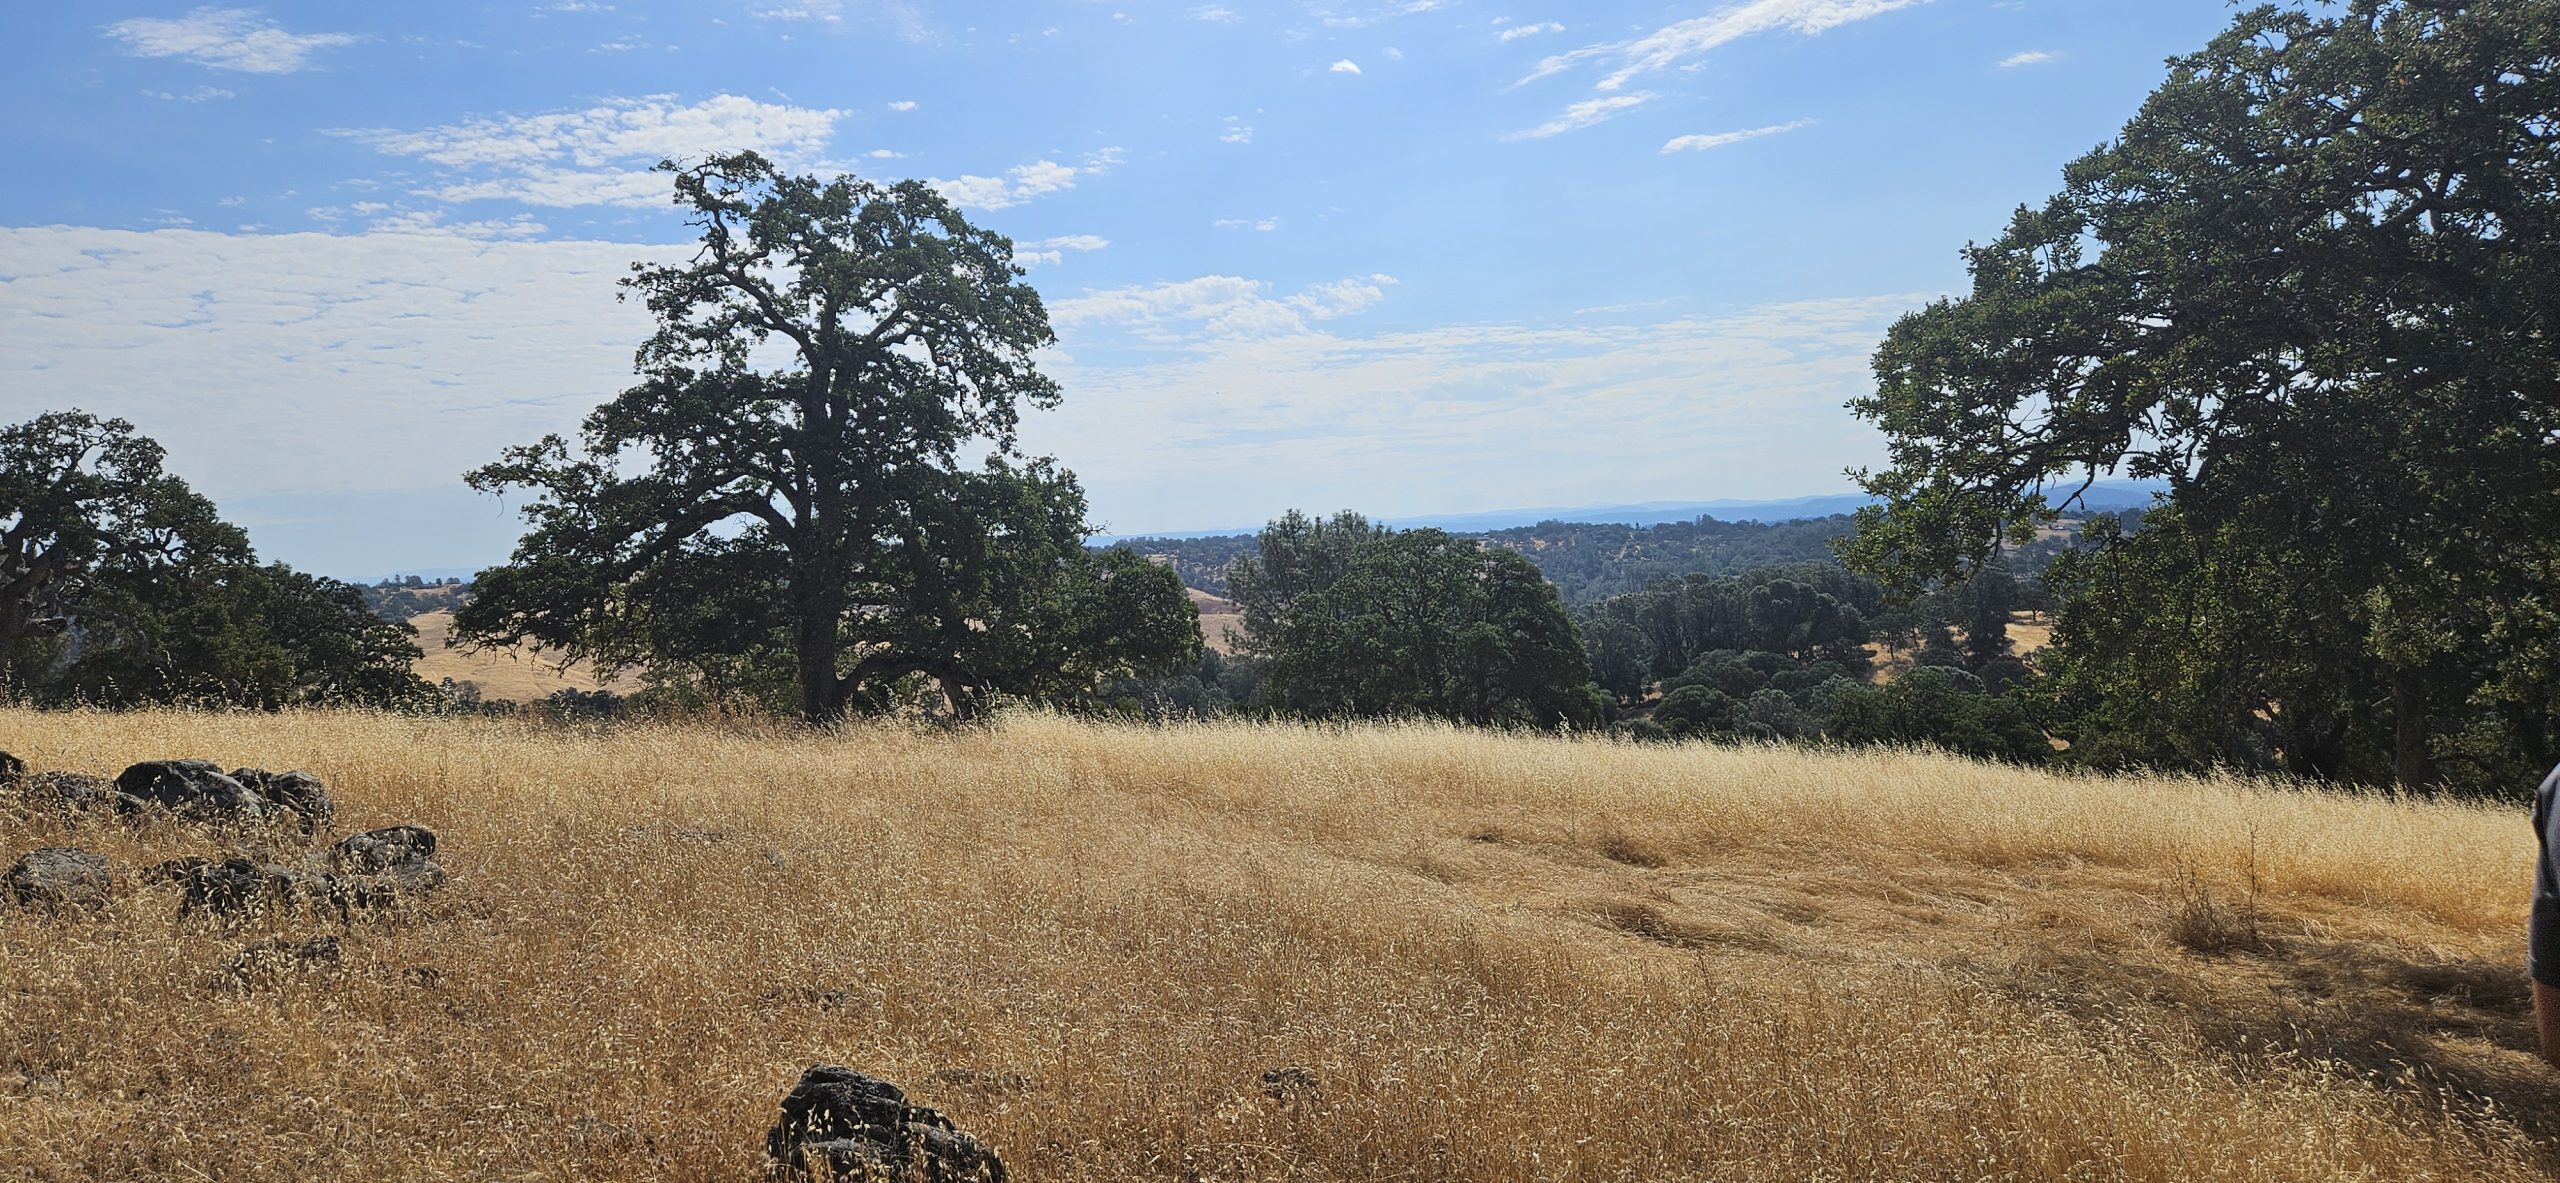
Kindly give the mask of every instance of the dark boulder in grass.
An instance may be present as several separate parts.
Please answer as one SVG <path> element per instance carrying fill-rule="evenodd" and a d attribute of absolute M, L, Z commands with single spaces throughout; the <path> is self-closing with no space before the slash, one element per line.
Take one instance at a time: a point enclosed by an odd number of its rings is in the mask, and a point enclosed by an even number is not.
<path fill-rule="evenodd" d="M 217 860 L 200 857 L 177 858 L 153 866 L 143 873 L 145 882 L 177 885 L 181 891 L 180 918 L 208 912 L 229 921 L 256 914 L 301 911 L 330 898 L 333 889 L 328 876 L 271 863 L 260 863 L 245 857 L 235 856 Z"/>
<path fill-rule="evenodd" d="M 6 789 L 16 784 L 27 773 L 27 767 L 23 760 L 5 751 L 0 751 L 0 789 Z"/>
<path fill-rule="evenodd" d="M 138 763 L 127 768 L 116 780 L 121 812 L 142 814 L 157 806 L 182 820 L 198 822 L 255 822 L 268 816 L 270 805 L 266 799 L 226 774 L 214 762 L 199 760 L 166 760 Z"/>
<path fill-rule="evenodd" d="M 782 1102 L 782 1117 L 768 1133 L 768 1151 L 778 1177 L 805 1180 L 822 1166 L 830 1179 L 892 1179 L 925 1183 L 1003 1183 L 1007 1173 L 998 1155 L 931 1108 L 908 1104 L 902 1091 L 889 1082 L 836 1065 L 816 1065 L 807 1070 Z"/>
<path fill-rule="evenodd" d="M 0 798 L 5 798 L 7 806 L 22 814 L 31 815 L 51 812 L 70 820 L 95 811 L 114 808 L 120 799 L 114 783 L 105 778 L 79 772 L 49 771 L 24 775 L 11 782 L 0 782 Z"/>
<path fill-rule="evenodd" d="M 240 768 L 228 773 L 231 778 L 295 821 L 306 835 L 328 828 L 334 820 L 334 805 L 323 782 L 313 774 L 297 770 L 274 772 L 253 768 Z"/>
<path fill-rule="evenodd" d="M 0 891 L 18 905 L 53 910 L 102 908 L 107 902 L 111 880 L 107 860 L 95 853 L 75 848 L 57 847 L 34 850 L 21 858 L 0 876 Z"/>

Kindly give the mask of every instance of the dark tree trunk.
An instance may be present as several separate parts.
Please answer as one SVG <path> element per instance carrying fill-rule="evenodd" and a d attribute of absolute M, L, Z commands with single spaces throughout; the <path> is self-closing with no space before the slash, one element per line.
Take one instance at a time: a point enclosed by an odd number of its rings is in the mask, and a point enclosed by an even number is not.
<path fill-rule="evenodd" d="M 811 723 L 832 723 L 843 719 L 850 688 L 838 672 L 840 625 L 844 611 L 843 582 L 822 556 L 794 555 L 791 592 L 795 607 L 794 640 L 797 675 L 804 718 Z"/>
<path fill-rule="evenodd" d="M 2430 731 L 2426 690 L 2419 673 L 2397 668 L 2392 674 L 2391 697 L 2394 720 L 2394 770 L 2396 783 L 2403 791 L 2431 787 L 2437 779 L 2429 748 Z"/>

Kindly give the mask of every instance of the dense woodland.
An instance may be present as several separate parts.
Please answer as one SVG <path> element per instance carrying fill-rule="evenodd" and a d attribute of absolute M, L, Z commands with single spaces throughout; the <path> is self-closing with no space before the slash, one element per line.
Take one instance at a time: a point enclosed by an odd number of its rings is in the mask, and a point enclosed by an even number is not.
<path fill-rule="evenodd" d="M 1076 475 L 1017 446 L 1019 417 L 1065 395 L 1036 362 L 1055 334 L 1006 237 L 972 225 L 930 186 L 790 174 L 751 152 L 662 166 L 702 245 L 687 263 L 640 266 L 622 284 L 655 318 L 630 387 L 566 436 L 531 441 L 466 476 L 481 491 L 524 493 L 526 530 L 514 554 L 469 587 L 359 590 L 265 563 L 129 424 L 55 411 L 0 433 L 0 687 L 32 702 L 434 705 L 404 625 L 375 616 L 445 600 L 465 644 L 526 645 L 640 678 L 652 709 L 794 715 L 814 723 L 896 713 L 966 722 L 1006 703 L 1167 718 L 1238 712 L 1305 718 L 1432 716 L 1485 726 L 1616 728 L 1635 739 L 1931 744 L 2010 761 L 2279 772 L 2339 783 L 2517 793 L 2560 757 L 2560 250 L 2560 36 L 2545 4 L 2359 0 L 2315 9 L 2253 8 L 2170 73 L 2116 138 L 2065 167 L 2059 190 L 1965 253 L 1971 289 L 1902 317 L 1874 353 L 1875 387 L 1848 408 L 1884 436 L 1887 463 L 1859 478 L 1872 503 L 1853 516 L 1769 524 L 1701 520 L 1648 527 L 1553 523 L 1470 536 L 1287 513 L 1255 535 L 1094 548 Z M 2139 515 L 2064 516 L 2072 491 L 2104 477 L 2157 483 L 2162 501 Z M 1241 654 L 1206 653 L 1184 583 L 1235 599 L 1247 625 Z M 2052 645 L 2021 659 L 2006 632 L 2019 610 L 2050 613 Z"/>

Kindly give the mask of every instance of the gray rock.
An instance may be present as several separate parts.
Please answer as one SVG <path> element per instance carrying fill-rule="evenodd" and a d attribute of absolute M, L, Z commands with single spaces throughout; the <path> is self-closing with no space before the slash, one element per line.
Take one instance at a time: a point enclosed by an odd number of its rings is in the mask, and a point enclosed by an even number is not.
<path fill-rule="evenodd" d="M 782 1102 L 782 1117 L 768 1133 L 768 1151 L 777 1173 L 788 1178 L 809 1178 L 815 1164 L 823 1163 L 834 1178 L 883 1178 L 928 1183 L 1004 1183 L 1006 1169 L 994 1151 L 961 1131 L 935 1109 L 907 1104 L 903 1091 L 886 1081 L 831 1064 L 810 1067 Z"/>
<path fill-rule="evenodd" d="M 334 805 L 322 781 L 313 774 L 297 770 L 274 772 L 253 768 L 239 768 L 228 775 L 274 808 L 282 811 L 295 820 L 306 835 L 328 828 L 334 820 Z"/>
<path fill-rule="evenodd" d="M 129 767 L 116 779 L 120 810 L 129 813 L 145 812 L 156 806 L 184 820 L 199 822 L 252 822 L 266 817 L 270 809 L 269 802 L 206 760 L 168 760 L 139 763 Z"/>
<path fill-rule="evenodd" d="M 333 885 L 329 876 L 276 864 L 257 862 L 245 857 L 233 856 L 219 860 L 197 857 L 174 859 L 155 865 L 144 873 L 145 882 L 176 884 L 181 890 L 180 918 L 208 912 L 230 921 L 261 913 L 304 911 L 333 897 Z"/>
<path fill-rule="evenodd" d="M 0 790 L 10 787 L 27 774 L 27 767 L 23 760 L 5 751 L 0 751 Z"/>
<path fill-rule="evenodd" d="M 401 825 L 374 830 L 344 838 L 333 847 L 332 862 L 343 878 L 360 877 L 394 893 L 419 894 L 443 885 L 447 877 L 445 870 L 432 859 L 437 839 L 432 831 L 416 825 Z"/>
<path fill-rule="evenodd" d="M 28 776 L 16 782 L 15 791 L 21 801 L 30 808 L 46 809 L 73 815 L 114 808 L 119 800 L 118 792 L 113 782 L 95 775 L 65 771 L 49 771 Z"/>
<path fill-rule="evenodd" d="M 111 879 L 107 862 L 102 856 L 76 848 L 54 847 L 38 849 L 22 857 L 0 878 L 0 890 L 21 906 L 61 909 L 75 908 L 96 909 L 106 905 Z"/>

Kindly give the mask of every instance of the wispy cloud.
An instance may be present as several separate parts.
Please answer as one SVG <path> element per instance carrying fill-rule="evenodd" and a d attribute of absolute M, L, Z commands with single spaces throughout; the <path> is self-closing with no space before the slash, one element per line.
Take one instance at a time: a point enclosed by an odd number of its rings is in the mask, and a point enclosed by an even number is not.
<path fill-rule="evenodd" d="M 685 105 L 661 96 L 608 99 L 584 110 L 476 119 L 414 131 L 344 128 L 330 133 L 363 142 L 386 154 L 416 158 L 448 170 L 453 176 L 425 192 L 446 201 L 510 200 L 538 206 L 647 205 L 663 201 L 669 184 L 650 169 L 657 161 L 751 148 L 794 168 L 812 166 L 846 111 L 772 104 L 728 94 Z"/>
<path fill-rule="evenodd" d="M 164 101 L 198 103 L 236 97 L 236 92 L 223 87 L 200 86 L 185 92 L 174 92 L 145 89 L 142 94 Z"/>
<path fill-rule="evenodd" d="M 1535 127 L 1510 133 L 1501 138 L 1509 141 L 1540 139 L 1595 125 L 1653 100 L 1656 96 L 1650 92 L 1637 92 L 1585 100 L 1571 104 L 1557 117 Z"/>
<path fill-rule="evenodd" d="M 122 43 L 126 52 L 141 57 L 182 59 L 213 68 L 260 74 L 288 74 L 307 68 L 313 55 L 322 50 L 356 44 L 366 39 L 359 35 L 336 33 L 299 34 L 286 31 L 255 8 L 200 7 L 179 18 L 130 18 L 105 26 L 107 36 Z"/>
<path fill-rule="evenodd" d="M 1815 492 L 1840 488 L 1842 468 L 1878 462 L 1879 435 L 1859 428 L 1839 406 L 1872 385 L 1868 359 L 1886 328 L 1927 294 L 1814 300 L 1754 307 L 1712 318 L 1656 313 L 1629 319 L 1458 324 L 1375 332 L 1354 316 L 1253 333 L 1259 318 L 1171 317 L 1279 299 L 1269 289 L 1235 277 L 1210 277 L 1076 306 L 1059 331 L 1070 359 L 1055 370 L 1070 390 L 1097 392 L 1027 426 L 1027 446 L 1065 457 L 1112 455 L 1114 464 L 1082 467 L 1096 510 L 1115 530 L 1196 529 L 1255 523 L 1283 505 L 1355 506 L 1388 515 L 1626 499 L 1632 490 L 1688 490 L 1705 497 L 1736 489 Z M 1111 347 L 1127 335 L 1146 348 L 1132 356 Z M 1141 430 L 1152 446 L 1134 455 L 1124 442 Z M 1685 413 L 1666 420 L 1660 408 L 1677 403 Z"/>
<path fill-rule="evenodd" d="M 910 112 L 917 109 L 918 103 L 912 100 L 899 100 L 888 102 L 886 105 L 889 110 L 897 112 Z"/>
<path fill-rule="evenodd" d="M 1358 75 L 1363 72 L 1354 60 L 1342 59 L 1334 62 L 1329 68 L 1330 73 Z"/>
<path fill-rule="evenodd" d="M 1731 42 L 1763 32 L 1790 31 L 1810 36 L 1852 23 L 1923 4 L 1929 0 L 1748 0 L 1700 17 L 1674 23 L 1632 40 L 1587 46 L 1542 60 L 1522 83 L 1560 74 L 1592 60 L 1607 63 L 1611 68 L 1595 84 L 1600 91 L 1617 91 L 1639 77 L 1679 66 Z"/>
<path fill-rule="evenodd" d="M 2049 63 L 2057 60 L 2057 55 L 2048 51 L 2032 50 L 2015 53 L 2001 60 L 1998 64 L 1999 68 L 2010 69 L 2031 65 Z"/>
<path fill-rule="evenodd" d="M 1218 340 L 1263 338 L 1303 333 L 1314 323 L 1362 312 L 1384 300 L 1384 288 L 1397 282 L 1393 275 L 1373 274 L 1314 284 L 1288 296 L 1274 296 L 1266 282 L 1231 276 L 1205 276 L 1190 280 L 1110 289 L 1051 302 L 1051 319 L 1060 326 L 1111 325 L 1157 343 L 1175 343 L 1203 334 Z"/>
<path fill-rule="evenodd" d="M 1744 130 L 1716 133 L 1684 135 L 1666 142 L 1660 151 L 1664 154 L 1708 150 L 1763 137 L 1786 133 L 1810 125 L 1813 120 L 1798 120 L 1787 123 Z"/>
<path fill-rule="evenodd" d="M 1275 230 L 1283 223 L 1279 217 L 1273 216 L 1253 219 L 1239 218 L 1219 218 L 1212 223 L 1216 228 L 1227 229 L 1248 229 L 1260 232 L 1270 232 Z"/>
<path fill-rule="evenodd" d="M 1026 267 L 1042 265 L 1056 265 L 1062 262 L 1066 252 L 1091 252 L 1106 249 L 1110 241 L 1098 235 L 1079 234 L 1054 237 L 1017 244 L 1013 257 L 1016 263 Z"/>
<path fill-rule="evenodd" d="M 1560 23 L 1551 21 L 1547 22 L 1519 25 L 1501 29 L 1495 34 L 1500 41 L 1508 42 L 1543 34 L 1565 32 L 1565 26 Z"/>
<path fill-rule="evenodd" d="M 917 5 L 906 0 L 784 0 L 780 2 L 754 4 L 750 11 L 759 19 L 843 27 L 862 17 L 874 24 L 887 25 L 897 36 L 910 41 L 923 41 L 931 38 L 931 33 Z"/>
<path fill-rule="evenodd" d="M 1189 10 L 1188 15 L 1194 20 L 1217 23 L 1233 22 L 1240 19 L 1239 14 L 1228 8 L 1218 5 L 1213 4 L 1199 6 Z"/>

